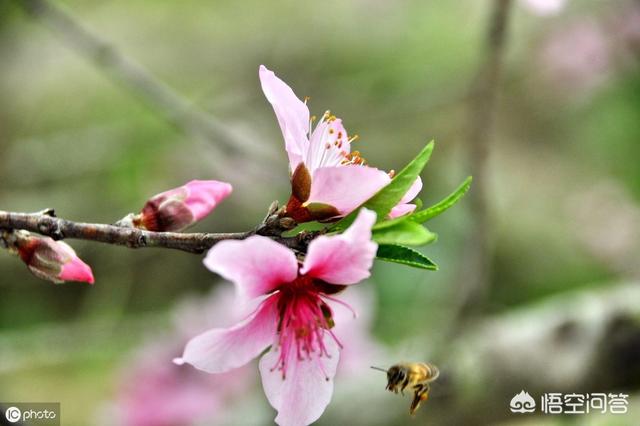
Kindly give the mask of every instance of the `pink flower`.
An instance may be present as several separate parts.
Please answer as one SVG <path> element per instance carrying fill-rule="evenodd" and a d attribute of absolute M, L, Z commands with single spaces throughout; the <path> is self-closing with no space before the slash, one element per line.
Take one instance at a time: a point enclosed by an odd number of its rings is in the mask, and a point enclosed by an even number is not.
<path fill-rule="evenodd" d="M 585 94 L 601 86 L 608 81 L 613 70 L 613 61 L 610 41 L 606 33 L 599 23 L 589 19 L 583 19 L 568 24 L 550 35 L 543 46 L 540 57 L 542 75 L 558 88 L 562 89 L 562 93 Z"/>
<path fill-rule="evenodd" d="M 351 143 L 358 137 L 349 137 L 341 119 L 337 118 L 328 111 L 324 113 L 313 131 L 309 128 L 316 117 L 311 118 L 307 105 L 298 98 L 290 87 L 264 66 L 260 66 L 259 74 L 264 94 L 273 107 L 283 135 L 292 175 L 292 195 L 287 205 L 287 215 L 299 222 L 328 219 L 334 217 L 345 216 L 358 207 L 390 182 L 390 176 L 384 171 L 368 166 L 358 151 L 351 151 Z"/>
<path fill-rule="evenodd" d="M 371 370 L 369 366 L 377 364 L 384 355 L 384 348 L 372 335 L 371 328 L 373 323 L 375 302 L 375 293 L 371 287 L 359 286 L 351 286 L 341 294 L 341 299 L 352 307 L 357 313 L 357 318 L 350 312 L 344 309 L 336 310 L 334 317 L 336 325 L 334 332 L 341 342 L 349 342 L 340 353 L 340 364 L 338 370 L 340 378 L 350 380 L 369 375 Z"/>
<path fill-rule="evenodd" d="M 78 257 L 73 249 L 67 243 L 60 241 L 55 241 L 49 237 L 35 235 L 27 232 L 23 231 L 16 233 L 16 244 L 19 256 L 29 268 L 32 273 L 38 277 L 56 283 L 61 283 L 65 281 L 73 281 L 86 282 L 90 284 L 94 284 L 94 279 L 91 268 Z"/>
<path fill-rule="evenodd" d="M 254 236 L 242 241 L 224 241 L 213 247 L 205 258 L 205 266 L 235 283 L 238 296 L 244 303 L 251 302 L 256 306 L 252 314 L 231 328 L 211 330 L 194 338 L 187 344 L 183 356 L 177 363 L 187 362 L 202 370 L 212 373 L 222 373 L 241 366 L 258 356 L 271 345 L 271 349 L 262 357 L 259 364 L 264 390 L 269 402 L 278 412 L 276 422 L 281 425 L 295 425 L 308 424 L 318 419 L 330 401 L 333 390 L 332 380 L 337 368 L 341 344 L 331 329 L 334 324 L 332 304 L 345 304 L 332 296 L 348 285 L 355 284 L 368 277 L 378 245 L 371 241 L 371 228 L 375 222 L 375 213 L 363 209 L 349 229 L 341 235 L 318 237 L 310 243 L 304 261 L 300 264 L 294 252 L 266 237 Z"/>
<path fill-rule="evenodd" d="M 228 183 L 212 180 L 205 181 L 199 180 L 193 180 L 182 186 L 157 194 L 147 201 L 140 214 L 133 220 L 134 226 L 153 231 L 180 231 L 205 217 L 223 200 L 232 192 L 232 186 Z"/>
<path fill-rule="evenodd" d="M 225 287 L 217 287 L 207 298 L 182 302 L 175 311 L 175 328 L 170 335 L 161 337 L 140 347 L 132 358 L 127 361 L 127 367 L 123 372 L 115 407 L 116 423 L 126 426 L 169 426 L 220 423 L 228 413 L 227 405 L 239 395 L 247 393 L 253 384 L 249 369 L 243 368 L 219 375 L 205 375 L 185 366 L 179 366 L 169 362 L 181 351 L 180 342 L 186 341 L 188 335 L 201 332 L 211 326 L 225 326 L 230 324 L 227 320 L 235 317 L 232 289 Z"/>

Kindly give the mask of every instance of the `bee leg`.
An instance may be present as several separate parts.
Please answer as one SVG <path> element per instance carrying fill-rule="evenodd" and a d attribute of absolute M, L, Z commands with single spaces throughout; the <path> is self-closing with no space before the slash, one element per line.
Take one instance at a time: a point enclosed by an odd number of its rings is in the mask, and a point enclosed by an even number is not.
<path fill-rule="evenodd" d="M 409 378 L 407 377 L 404 381 L 401 388 L 401 393 L 404 397 L 404 391 L 407 386 L 408 386 L 409 382 Z"/>
<path fill-rule="evenodd" d="M 427 400 L 429 395 L 430 389 L 429 385 L 425 384 L 424 386 L 422 385 L 417 386 L 415 391 L 414 398 L 411 405 L 410 410 L 410 415 L 414 415 L 417 410 L 422 402 Z"/>

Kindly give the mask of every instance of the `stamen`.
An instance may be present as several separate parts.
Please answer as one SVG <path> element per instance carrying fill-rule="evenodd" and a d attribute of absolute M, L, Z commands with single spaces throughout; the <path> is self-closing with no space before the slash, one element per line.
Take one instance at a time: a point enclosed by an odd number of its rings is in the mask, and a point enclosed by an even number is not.
<path fill-rule="evenodd" d="M 353 315 L 353 319 L 357 318 L 357 313 L 353 308 L 352 306 L 345 302 L 334 297 L 323 294 L 322 297 L 323 298 L 339 304 L 343 306 L 349 310 Z"/>
<path fill-rule="evenodd" d="M 317 361 L 320 369 L 324 376 L 326 381 L 330 381 L 330 379 L 324 368 L 324 366 L 320 358 L 318 358 Z"/>

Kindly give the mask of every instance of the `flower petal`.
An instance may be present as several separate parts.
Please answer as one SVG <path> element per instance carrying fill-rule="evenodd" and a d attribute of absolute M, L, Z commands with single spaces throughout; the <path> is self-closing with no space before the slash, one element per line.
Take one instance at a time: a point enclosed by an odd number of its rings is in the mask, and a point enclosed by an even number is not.
<path fill-rule="evenodd" d="M 389 212 L 388 217 L 389 219 L 393 219 L 411 213 L 415 210 L 417 206 L 414 204 L 399 204 L 392 208 L 393 209 Z"/>
<path fill-rule="evenodd" d="M 295 345 L 292 346 L 292 356 L 294 360 L 288 364 L 286 379 L 283 379 L 281 371 L 272 368 L 278 363 L 279 355 L 278 351 L 273 349 L 263 356 L 259 363 L 259 367 L 262 379 L 263 388 L 270 403 L 278 412 L 275 422 L 281 426 L 293 426 L 308 425 L 320 417 L 331 400 L 334 386 L 333 382 L 339 359 L 339 348 L 331 336 L 324 332 L 324 344 L 331 358 L 326 357 L 307 359 L 298 359 L 295 350 Z"/>
<path fill-rule="evenodd" d="M 421 191 L 423 184 L 421 179 L 419 175 L 412 185 L 402 198 L 398 204 L 392 208 L 388 215 L 388 218 L 393 219 L 410 213 L 414 211 L 418 207 L 414 204 L 409 204 L 418 194 Z"/>
<path fill-rule="evenodd" d="M 298 163 L 304 159 L 308 150 L 309 142 L 308 137 L 310 121 L 309 111 L 307 105 L 298 98 L 291 88 L 263 65 L 259 67 L 259 73 L 262 89 L 267 99 L 272 105 L 285 140 L 285 147 L 289 157 L 290 166 L 292 172 L 297 167 Z"/>
<path fill-rule="evenodd" d="M 232 188 L 231 184 L 224 182 L 212 180 L 192 180 L 185 185 L 188 191 L 188 196 L 184 202 L 193 215 L 196 221 L 205 217 L 223 200 L 231 194 Z"/>
<path fill-rule="evenodd" d="M 332 317 L 336 325 L 332 330 L 340 342 L 345 343 L 340 353 L 340 363 L 338 369 L 339 376 L 337 380 L 361 378 L 369 376 L 370 366 L 380 362 L 384 354 L 383 348 L 375 339 L 371 332 L 372 325 L 376 303 L 375 294 L 371 286 L 351 286 L 335 297 L 343 303 L 337 303 L 331 300 L 327 301 L 332 311 Z M 357 312 L 357 318 L 353 315 Z"/>
<path fill-rule="evenodd" d="M 253 315 L 232 327 L 225 329 L 212 329 L 191 339 L 187 344 L 182 357 L 173 361 L 177 364 L 188 363 L 201 370 L 211 373 L 222 373 L 244 365 L 257 356 L 272 342 L 277 331 L 277 297 L 272 296 L 264 301 Z"/>
<path fill-rule="evenodd" d="M 278 285 L 292 281 L 296 278 L 298 266 L 296 258 L 292 251 L 280 244 L 266 237 L 260 236 L 253 236 L 241 241 L 232 240 L 222 241 L 210 249 L 204 261 L 205 266 L 214 272 L 233 282 L 236 286 L 238 296 L 246 300 L 250 299 L 269 293 L 274 290 Z"/>
<path fill-rule="evenodd" d="M 420 176 L 418 176 L 412 185 L 402 198 L 398 204 L 404 204 L 408 203 L 414 199 L 418 195 L 424 185 Z"/>
<path fill-rule="evenodd" d="M 64 281 L 71 281 L 86 282 L 90 284 L 94 284 L 94 277 L 91 268 L 79 258 L 76 256 L 71 260 L 63 265 L 60 273 L 58 277 Z"/>
<path fill-rule="evenodd" d="M 355 284 L 370 276 L 370 270 L 377 251 L 377 244 L 371 240 L 371 228 L 375 222 L 376 216 L 375 212 L 362 208 L 351 226 L 342 234 L 334 236 L 321 236 L 315 239 L 310 243 L 304 263 L 299 273 L 308 275 L 325 281 L 329 283 L 343 285 Z"/>
<path fill-rule="evenodd" d="M 348 214 L 370 198 L 390 182 L 390 177 L 383 171 L 372 167 L 357 165 L 347 165 L 349 166 L 323 167 L 316 170 L 313 174 L 310 194 L 308 203 L 320 203 L 334 206 L 343 216 Z"/>

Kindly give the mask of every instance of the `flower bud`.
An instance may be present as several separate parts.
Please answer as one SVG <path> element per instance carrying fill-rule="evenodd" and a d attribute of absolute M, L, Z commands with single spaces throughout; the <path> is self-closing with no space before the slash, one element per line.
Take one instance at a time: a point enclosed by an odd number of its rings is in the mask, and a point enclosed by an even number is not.
<path fill-rule="evenodd" d="M 94 279 L 91 268 L 80 259 L 69 245 L 61 241 L 55 241 L 49 237 L 38 236 L 27 232 L 22 231 L 16 237 L 16 247 L 19 255 L 34 275 L 40 278 L 51 281 L 55 283 L 61 283 L 65 281 L 75 281 L 86 282 L 90 284 L 94 284 Z"/>
<path fill-rule="evenodd" d="M 178 188 L 172 189 L 156 195 L 147 201 L 141 212 L 133 221 L 134 226 L 152 231 L 180 231 L 205 217 L 224 199 L 232 192 L 232 186 L 228 183 L 211 180 L 207 181 L 193 180 Z"/>

